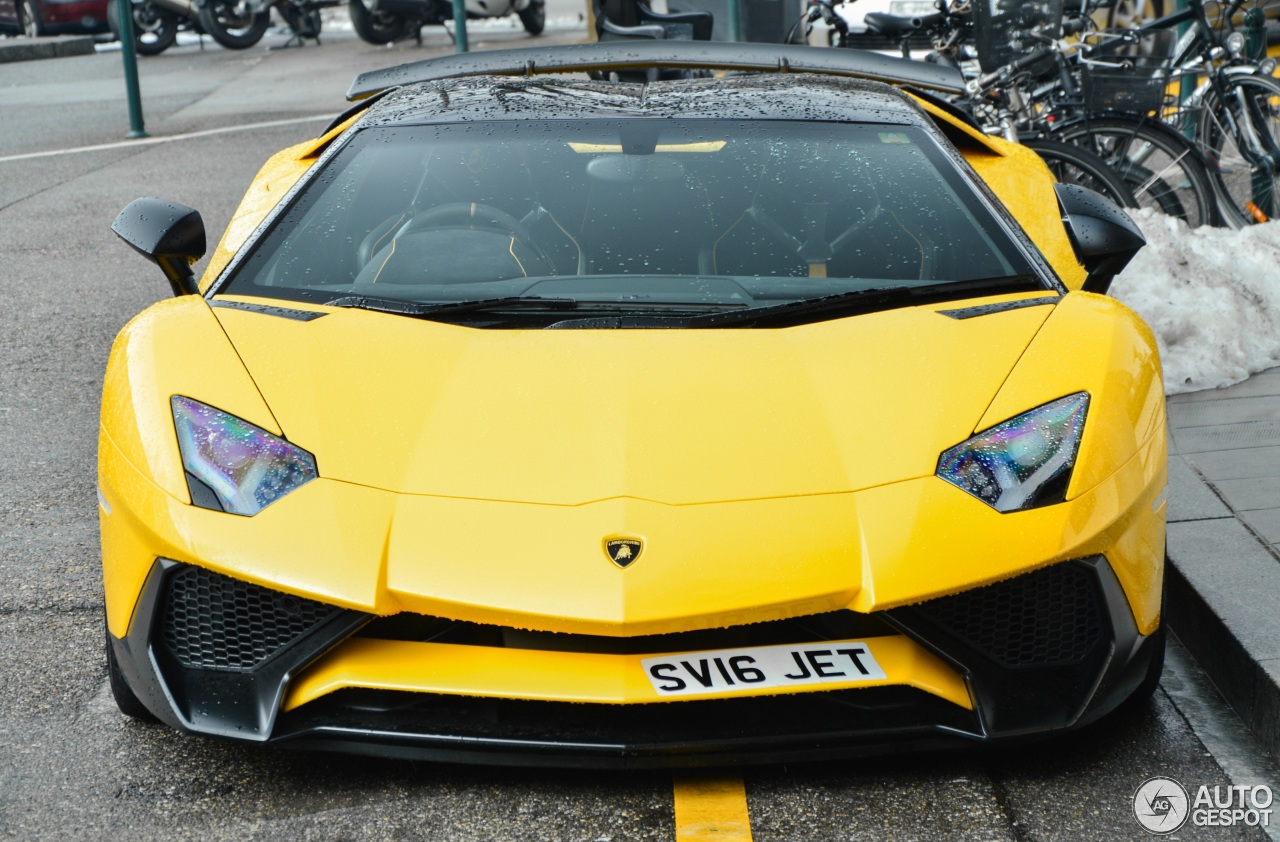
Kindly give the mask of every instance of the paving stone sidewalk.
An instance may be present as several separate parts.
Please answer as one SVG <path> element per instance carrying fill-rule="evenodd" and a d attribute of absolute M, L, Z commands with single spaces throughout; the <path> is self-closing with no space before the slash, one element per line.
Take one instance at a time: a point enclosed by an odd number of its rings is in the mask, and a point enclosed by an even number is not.
<path fill-rule="evenodd" d="M 1280 761 L 1280 368 L 1274 368 L 1231 387 L 1170 397 L 1167 404 L 1170 424 L 1170 488 L 1166 614 L 1170 626 L 1270 754 Z"/>

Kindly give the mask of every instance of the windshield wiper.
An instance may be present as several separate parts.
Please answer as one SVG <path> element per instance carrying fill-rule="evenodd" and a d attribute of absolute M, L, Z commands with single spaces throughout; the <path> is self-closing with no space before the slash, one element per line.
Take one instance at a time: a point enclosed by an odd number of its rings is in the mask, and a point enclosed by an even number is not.
<path fill-rule="evenodd" d="M 434 304 L 368 296 L 345 296 L 325 302 L 328 306 L 357 308 L 421 318 L 441 318 L 459 314 L 500 310 L 583 310 L 632 313 L 637 312 L 672 311 L 683 313 L 698 313 L 711 309 L 718 313 L 728 308 L 745 308 L 745 303 L 668 302 L 664 301 L 630 300 L 621 302 L 585 301 L 563 297 L 514 296 Z"/>
<path fill-rule="evenodd" d="M 415 317 L 436 317 L 468 312 L 498 309 L 522 309 L 567 310 L 576 309 L 579 305 L 575 299 L 531 296 L 513 296 L 431 304 L 359 295 L 340 297 L 324 303 L 329 306 L 355 308 Z"/>
<path fill-rule="evenodd" d="M 736 327 L 768 323 L 797 324 L 850 315 L 971 297 L 978 294 L 993 295 L 1042 289 L 1040 278 L 1033 273 L 917 286 L 875 287 L 728 313 L 718 313 L 688 318 L 684 325 L 690 328 Z"/>

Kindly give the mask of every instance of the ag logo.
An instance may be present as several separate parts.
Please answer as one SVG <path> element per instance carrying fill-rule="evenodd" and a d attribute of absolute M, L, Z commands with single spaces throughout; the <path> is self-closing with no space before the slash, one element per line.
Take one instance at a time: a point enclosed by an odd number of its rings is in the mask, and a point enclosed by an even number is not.
<path fill-rule="evenodd" d="M 1170 778 L 1162 777 L 1153 777 L 1144 782 L 1135 792 L 1133 806 L 1135 816 L 1144 829 L 1155 835 L 1165 835 L 1176 831 L 1184 825 L 1190 812 L 1190 804 L 1187 792 L 1179 782 Z"/>
<path fill-rule="evenodd" d="M 620 568 L 625 568 L 636 561 L 642 552 L 644 545 L 642 539 L 632 538 L 613 538 L 604 540 L 604 550 L 609 559 Z"/>

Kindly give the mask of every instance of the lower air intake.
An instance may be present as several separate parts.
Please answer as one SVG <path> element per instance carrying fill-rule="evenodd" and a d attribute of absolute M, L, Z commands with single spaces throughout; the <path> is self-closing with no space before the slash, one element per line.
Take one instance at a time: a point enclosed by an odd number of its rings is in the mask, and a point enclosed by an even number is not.
<path fill-rule="evenodd" d="M 251 670 L 300 638 L 313 628 L 341 611 L 336 607 L 278 592 L 197 567 L 185 567 L 167 578 L 160 636 L 166 649 L 182 667 L 189 669 Z"/>
<path fill-rule="evenodd" d="M 1043 667 L 1076 665 L 1086 660 L 1105 634 L 1101 600 L 1095 577 L 1083 566 L 1072 563 L 1060 563 L 1037 571 L 963 593 L 922 603 L 915 608 L 932 623 L 1005 667 Z"/>

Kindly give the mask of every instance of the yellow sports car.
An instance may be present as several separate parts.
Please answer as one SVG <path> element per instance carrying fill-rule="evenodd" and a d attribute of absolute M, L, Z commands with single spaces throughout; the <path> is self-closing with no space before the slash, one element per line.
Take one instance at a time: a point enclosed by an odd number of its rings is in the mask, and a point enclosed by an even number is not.
<path fill-rule="evenodd" d="M 473 762 L 624 767 L 788 760 L 1023 738 L 1072 730 L 1153 689 L 1161 671 L 1166 462 L 1164 399 L 1155 340 L 1146 324 L 1104 291 L 1144 241 L 1124 214 L 1095 193 L 1055 183 L 1033 153 L 984 135 L 934 95 L 954 84 L 949 70 L 872 55 L 789 46 L 654 41 L 485 53 L 407 65 L 357 78 L 354 107 L 320 138 L 276 154 L 253 183 L 198 282 L 190 269 L 206 248 L 199 214 L 178 204 L 143 198 L 120 213 L 115 232 L 162 268 L 176 294 L 137 316 L 116 339 L 105 376 L 98 461 L 110 683 L 123 712 L 193 732 L 252 742 Z"/>

